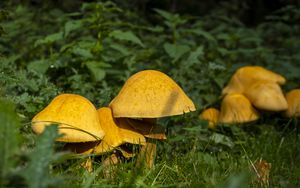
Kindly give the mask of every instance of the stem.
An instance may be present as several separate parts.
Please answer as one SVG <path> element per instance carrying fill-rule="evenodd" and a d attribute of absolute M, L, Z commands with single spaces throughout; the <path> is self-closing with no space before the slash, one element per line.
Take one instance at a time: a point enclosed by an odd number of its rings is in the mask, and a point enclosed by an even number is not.
<path fill-rule="evenodd" d="M 141 167 L 145 167 L 149 169 L 153 168 L 155 160 L 156 154 L 156 144 L 152 142 L 147 142 L 146 145 L 143 145 L 139 154 L 138 153 L 137 161 L 137 165 Z"/>

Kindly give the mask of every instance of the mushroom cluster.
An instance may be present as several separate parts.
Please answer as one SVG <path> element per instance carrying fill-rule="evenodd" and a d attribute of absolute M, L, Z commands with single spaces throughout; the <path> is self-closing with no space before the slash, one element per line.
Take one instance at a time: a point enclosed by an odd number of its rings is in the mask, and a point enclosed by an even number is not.
<path fill-rule="evenodd" d="M 284 94 L 280 86 L 285 84 L 286 80 L 284 77 L 278 74 L 259 66 L 246 66 L 240 68 L 234 73 L 226 87 L 222 91 L 222 100 L 220 110 L 213 108 L 209 108 L 205 110 L 200 114 L 199 118 L 209 122 L 208 128 L 215 128 L 218 123 L 244 123 L 257 120 L 260 116 L 259 110 L 260 111 L 284 112 L 286 117 L 292 117 L 298 114 L 300 115 L 300 89 L 293 90 L 284 96 Z"/>
<path fill-rule="evenodd" d="M 153 140 L 166 140 L 165 129 L 156 123 L 157 118 L 184 114 L 196 110 L 192 101 L 177 84 L 177 83 L 164 73 L 153 70 L 146 70 L 136 73 L 127 80 L 117 96 L 111 101 L 108 107 L 102 107 L 97 110 L 95 106 L 87 99 L 79 95 L 73 94 L 62 94 L 55 97 L 49 105 L 33 117 L 32 122 L 32 128 L 34 132 L 38 134 L 42 133 L 45 127 L 54 124 L 58 124 L 58 131 L 63 135 L 56 140 L 62 142 L 66 142 L 65 148 L 80 154 L 94 154 L 98 155 L 117 150 L 126 158 L 133 157 L 136 153 L 127 149 L 124 145 L 126 143 L 130 144 L 141 145 L 140 153 L 138 155 L 138 163 L 145 165 L 150 168 L 153 166 L 156 153 L 156 144 Z M 118 163 L 114 153 L 111 157 L 112 163 Z"/>

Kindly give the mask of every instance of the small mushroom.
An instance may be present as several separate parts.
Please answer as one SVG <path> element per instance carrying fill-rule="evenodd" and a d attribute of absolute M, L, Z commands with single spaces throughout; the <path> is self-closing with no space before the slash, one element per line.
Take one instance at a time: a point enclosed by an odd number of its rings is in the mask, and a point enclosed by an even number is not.
<path fill-rule="evenodd" d="M 144 145 L 146 142 L 145 137 L 141 134 L 136 131 L 129 126 L 120 125 L 115 118 L 113 118 L 111 109 L 108 107 L 103 107 L 99 109 L 98 110 L 100 123 L 102 126 L 105 133 L 105 135 L 99 145 L 96 147 L 94 152 L 98 154 L 99 153 L 107 152 L 112 150 L 117 147 L 125 143 L 137 144 Z"/>
<path fill-rule="evenodd" d="M 116 118 L 157 118 L 183 114 L 191 111 L 195 111 L 196 109 L 192 101 L 177 84 L 177 83 L 165 74 L 161 72 L 153 70 L 145 70 L 137 73 L 132 76 L 127 80 L 117 96 L 111 101 L 110 106 L 113 112 L 113 116 Z M 156 145 L 147 141 L 146 145 L 142 147 L 137 161 L 141 161 L 141 158 L 145 159 L 145 163 L 148 168 L 153 167 L 156 150 Z"/>
<path fill-rule="evenodd" d="M 260 81 L 262 80 L 272 82 L 281 85 L 285 84 L 286 80 L 283 76 L 280 75 L 262 67 L 258 66 L 245 66 L 240 68 L 236 71 L 227 85 L 222 91 L 222 95 L 233 93 L 243 93 L 248 86 L 256 82 L 256 81 Z"/>
<path fill-rule="evenodd" d="M 244 95 L 240 94 L 227 94 L 222 101 L 221 106 L 221 108 L 219 118 L 219 122 L 224 123 L 241 123 L 250 122 L 258 119 L 259 118 L 259 114 L 258 113 L 253 107 L 250 102 Z"/>
<path fill-rule="evenodd" d="M 218 122 L 219 115 L 220 111 L 218 109 L 214 108 L 209 108 L 203 111 L 202 112 L 199 116 L 200 119 L 208 121 L 208 128 L 212 128 L 211 129 L 215 128 Z"/>
<path fill-rule="evenodd" d="M 285 116 L 290 118 L 292 117 L 296 117 L 300 116 L 300 89 L 296 89 L 292 90 L 285 94 L 287 95 L 285 96 L 288 104 L 288 108 L 284 113 Z"/>
<path fill-rule="evenodd" d="M 169 77 L 165 74 L 161 72 L 153 70 L 144 70 L 146 71 L 141 71 L 135 74 L 128 79 L 122 88 L 119 93 L 111 102 L 109 106 L 112 108 L 114 117 L 141 118 L 156 118 L 168 116 L 178 115 L 192 111 L 196 110 L 194 105 L 192 101 L 176 83 Z"/>
<path fill-rule="evenodd" d="M 146 144 L 142 146 L 139 154 L 137 160 L 137 165 L 140 166 L 145 166 L 148 168 L 152 168 L 154 164 L 154 162 L 156 155 L 156 141 L 154 140 L 163 140 L 167 139 L 164 128 L 156 124 L 156 120 L 154 117 L 153 119 L 149 118 L 140 120 L 128 118 L 116 118 L 120 123 L 121 126 L 130 127 L 144 135 L 144 136 L 149 139 L 146 140 Z"/>
<path fill-rule="evenodd" d="M 49 105 L 39 113 L 33 117 L 32 122 L 32 128 L 34 132 L 38 134 L 42 133 L 45 127 L 54 124 L 59 124 L 59 133 L 64 135 L 58 138 L 57 141 L 66 142 L 84 142 L 95 141 L 99 140 L 103 138 L 105 134 L 100 124 L 99 119 L 98 113 L 96 109 L 92 103 L 87 99 L 79 95 L 71 94 L 61 94 L 53 99 Z"/>
<path fill-rule="evenodd" d="M 265 81 L 257 81 L 251 85 L 246 89 L 244 93 L 247 98 L 249 99 L 253 106 L 254 106 L 259 109 L 263 110 L 272 111 L 280 111 L 287 110 L 288 106 L 287 102 L 281 89 L 279 85 L 273 82 Z"/>

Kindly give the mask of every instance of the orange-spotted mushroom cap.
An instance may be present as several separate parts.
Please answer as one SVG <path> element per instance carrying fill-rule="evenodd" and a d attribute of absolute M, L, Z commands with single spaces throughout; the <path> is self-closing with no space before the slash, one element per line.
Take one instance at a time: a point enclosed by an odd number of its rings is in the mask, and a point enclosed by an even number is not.
<path fill-rule="evenodd" d="M 103 107 L 99 109 L 98 108 L 99 119 L 105 134 L 100 144 L 95 148 L 95 152 L 96 154 L 110 151 L 121 145 L 125 143 L 137 144 L 141 144 L 141 145 L 145 144 L 146 141 L 144 136 L 136 131 L 132 129 L 128 129 L 124 127 L 119 126 L 117 121 L 116 120 L 112 115 L 112 110 L 108 107 Z"/>
<path fill-rule="evenodd" d="M 103 138 L 104 132 L 99 122 L 99 119 L 97 111 L 93 104 L 87 99 L 79 95 L 71 94 L 61 94 L 53 99 L 49 105 L 39 113 L 33 117 L 32 122 L 32 128 L 34 132 L 38 134 L 42 133 L 45 127 L 52 124 L 59 124 L 59 133 L 64 135 L 56 140 L 58 141 L 67 142 L 82 142 L 95 141 Z"/>
<path fill-rule="evenodd" d="M 221 104 L 221 108 L 219 118 L 219 122 L 224 123 L 241 123 L 250 122 L 258 119 L 259 118 L 259 114 L 258 113 L 251 104 L 250 102 L 244 95 L 240 94 L 227 94 L 223 99 Z"/>
<path fill-rule="evenodd" d="M 259 81 L 255 83 L 254 83 L 247 88 L 245 92 L 245 96 L 249 99 L 253 106 L 254 106 L 259 109 L 263 110 L 272 111 L 280 111 L 287 110 L 288 106 L 287 102 L 281 89 L 279 85 L 273 82 L 265 81 Z"/>
<path fill-rule="evenodd" d="M 220 113 L 218 109 L 214 108 L 209 108 L 203 111 L 202 112 L 199 116 L 199 118 L 204 120 L 208 121 L 208 128 L 215 128 L 218 122 L 219 114 Z"/>
<path fill-rule="evenodd" d="M 285 116 L 288 117 L 295 117 L 300 116 L 300 89 L 294 89 L 287 93 L 286 96 L 285 95 L 288 104 L 288 108 L 284 113 Z"/>
<path fill-rule="evenodd" d="M 262 67 L 258 66 L 246 66 L 238 69 L 234 74 L 228 84 L 222 91 L 222 95 L 233 93 L 243 93 L 246 88 L 250 85 L 257 81 L 261 81 L 262 80 L 272 82 L 281 85 L 285 84 L 286 80 L 283 76 L 280 75 Z"/>
<path fill-rule="evenodd" d="M 161 72 L 153 70 L 144 70 L 146 71 L 141 71 L 135 74 L 128 79 L 120 91 L 118 95 L 114 98 L 110 104 L 111 109 L 112 108 L 114 117 L 146 118 L 156 118 L 168 116 L 178 115 L 190 112 L 196 110 L 194 105 L 192 101 L 176 83 L 175 81 L 165 74 Z"/>

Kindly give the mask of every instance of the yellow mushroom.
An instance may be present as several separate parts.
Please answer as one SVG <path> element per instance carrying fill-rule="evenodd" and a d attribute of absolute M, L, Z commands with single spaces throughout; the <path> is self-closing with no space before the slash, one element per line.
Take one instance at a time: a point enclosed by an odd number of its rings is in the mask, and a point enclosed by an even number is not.
<path fill-rule="evenodd" d="M 123 126 L 130 127 L 136 131 L 137 131 L 143 135 L 148 138 L 161 140 L 165 140 L 167 138 L 165 134 L 165 129 L 157 124 L 155 123 L 155 119 L 149 119 L 145 120 L 145 119 L 140 120 L 129 118 L 117 118 L 117 122 L 118 121 L 120 126 Z"/>
<path fill-rule="evenodd" d="M 93 154 L 100 155 L 111 151 L 115 149 L 120 151 L 125 158 L 129 158 L 134 156 L 134 153 L 125 149 L 122 145 L 126 143 L 135 144 L 145 145 L 146 143 L 145 137 L 137 131 L 132 128 L 129 124 L 124 124 L 119 122 L 114 118 L 113 118 L 111 109 L 108 107 L 103 107 L 98 109 L 99 121 L 102 126 L 105 135 L 101 141 L 94 142 L 76 143 L 69 143 L 65 145 L 64 149 L 69 150 L 78 154 Z M 116 154 L 113 153 L 110 157 L 103 161 L 104 168 L 108 168 L 109 163 L 104 162 L 113 156 L 116 157 Z M 114 164 L 116 163 L 111 163 Z"/>
<path fill-rule="evenodd" d="M 250 102 L 244 95 L 240 94 L 227 94 L 222 101 L 221 106 L 221 108 L 219 118 L 219 122 L 224 123 L 241 123 L 250 122 L 258 119 L 259 118 L 259 114 L 258 113 L 253 107 Z"/>
<path fill-rule="evenodd" d="M 220 113 L 218 109 L 214 108 L 209 108 L 203 111 L 202 112 L 199 116 L 199 118 L 204 120 L 208 121 L 208 128 L 212 128 L 211 129 L 215 128 L 218 122 L 219 114 Z"/>
<path fill-rule="evenodd" d="M 95 141 L 99 140 L 103 138 L 105 134 L 100 124 L 99 119 L 98 113 L 96 109 L 92 103 L 87 99 L 79 95 L 71 94 L 61 94 L 53 99 L 49 105 L 39 113 L 33 117 L 32 122 L 32 128 L 34 132 L 38 134 L 42 133 L 45 127 L 54 124 L 59 124 L 59 133 L 63 134 L 63 136 L 58 138 L 57 141 L 66 142 L 84 142 Z"/>
<path fill-rule="evenodd" d="M 254 106 L 259 109 L 263 110 L 272 111 L 280 111 L 287 110 L 288 106 L 287 102 L 281 89 L 279 85 L 273 82 L 265 81 L 257 81 L 251 85 L 246 89 L 244 93 L 247 98 L 249 99 L 253 106 Z"/>
<path fill-rule="evenodd" d="M 196 109 L 192 101 L 177 84 L 177 83 L 164 73 L 153 70 L 144 70 L 146 71 L 141 71 L 135 74 L 128 79 L 118 94 L 111 102 L 109 106 L 111 107 L 115 118 L 157 118 L 176 115 L 180 115 L 186 113 L 197 110 Z M 142 146 L 141 151 L 138 157 L 137 162 L 142 161 L 149 169 L 153 166 L 156 153 L 156 144 L 152 141 L 148 140 L 145 146 Z M 133 120 L 127 120 L 129 124 L 137 129 L 137 127 L 148 123 L 138 123 Z"/>
<path fill-rule="evenodd" d="M 179 115 L 185 113 L 196 110 L 194 105 L 192 101 L 176 83 L 169 77 L 165 74 L 161 72 L 153 70 L 144 70 L 146 71 L 141 71 L 135 74 L 128 79 L 122 88 L 119 93 L 111 102 L 109 106 L 112 108 L 114 117 L 143 118 L 155 118 L 175 115 Z"/>
<path fill-rule="evenodd" d="M 146 141 L 144 136 L 133 129 L 129 126 L 124 125 L 120 125 L 115 118 L 113 118 L 111 109 L 108 107 L 103 107 L 99 109 L 98 110 L 100 122 L 102 126 L 105 133 L 105 135 L 101 142 L 97 146 L 94 151 L 96 154 L 110 151 L 119 146 L 125 143 L 138 144 L 145 145 Z"/>
<path fill-rule="evenodd" d="M 262 80 L 272 82 L 281 85 L 285 84 L 286 80 L 283 76 L 280 75 L 262 67 L 258 66 L 245 66 L 240 68 L 234 73 L 234 74 L 227 85 L 222 91 L 222 95 L 233 93 L 243 93 L 248 86 L 256 82 L 256 81 L 260 81 Z"/>
<path fill-rule="evenodd" d="M 99 155 L 111 151 L 115 149 L 119 149 L 123 153 L 124 151 L 127 156 L 126 152 L 119 148 L 118 147 L 125 143 L 145 145 L 146 141 L 145 137 L 140 133 L 133 128 L 128 124 L 120 121 L 112 116 L 111 109 L 107 107 L 103 107 L 98 109 L 99 121 L 105 134 L 105 136 L 99 141 L 95 142 L 91 142 L 66 144 L 65 148 L 79 154 L 89 154 L 93 153 Z"/>
<path fill-rule="evenodd" d="M 288 104 L 288 108 L 284 113 L 285 116 L 290 118 L 291 117 L 296 117 L 300 116 L 300 89 L 294 89 L 287 93 L 286 96 L 285 95 Z"/>

